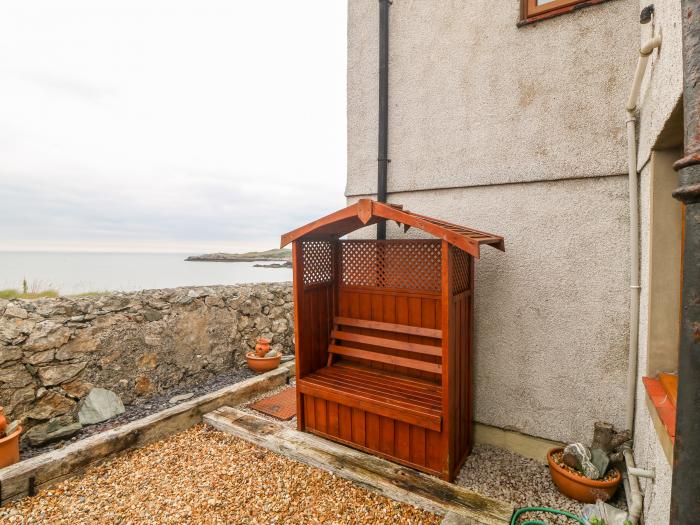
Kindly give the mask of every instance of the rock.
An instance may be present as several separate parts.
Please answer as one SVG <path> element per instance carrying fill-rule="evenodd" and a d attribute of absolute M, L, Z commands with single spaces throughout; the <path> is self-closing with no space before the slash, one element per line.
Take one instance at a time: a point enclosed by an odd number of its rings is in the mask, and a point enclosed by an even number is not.
<path fill-rule="evenodd" d="M 86 367 L 86 363 L 72 363 L 72 364 L 45 366 L 38 369 L 38 374 L 44 386 L 54 386 L 68 381 L 76 376 Z"/>
<path fill-rule="evenodd" d="M 225 305 L 223 300 L 220 296 L 216 295 L 209 295 L 205 300 L 205 304 L 210 307 L 224 307 Z"/>
<path fill-rule="evenodd" d="M 31 354 L 25 357 L 24 361 L 32 365 L 37 365 L 47 363 L 53 361 L 56 351 L 52 349 L 48 350 Z"/>
<path fill-rule="evenodd" d="M 33 380 L 31 375 L 27 370 L 25 366 L 17 364 L 18 365 L 0 369 L 0 387 L 13 388 L 20 388 L 29 385 Z"/>
<path fill-rule="evenodd" d="M 142 396 L 151 393 L 156 389 L 149 378 L 145 376 L 141 376 L 137 378 L 135 383 L 134 390 L 137 395 Z"/>
<path fill-rule="evenodd" d="M 157 367 L 158 361 L 156 353 L 146 353 L 141 356 L 138 361 L 138 367 L 146 369 L 154 369 Z"/>
<path fill-rule="evenodd" d="M 61 416 L 63 417 L 53 418 L 47 423 L 33 427 L 27 432 L 25 437 L 29 442 L 31 446 L 36 447 L 43 445 L 50 442 L 69 437 L 77 433 L 83 426 L 78 422 L 74 422 L 70 416 Z"/>
<path fill-rule="evenodd" d="M 69 396 L 78 399 L 82 398 L 89 394 L 90 390 L 94 387 L 91 383 L 78 379 L 62 384 L 61 387 Z"/>
<path fill-rule="evenodd" d="M 19 428 L 21 424 L 19 420 L 15 420 L 8 424 L 8 425 L 5 430 L 5 436 L 9 436 L 13 434 Z"/>
<path fill-rule="evenodd" d="M 29 336 L 24 345 L 25 350 L 39 351 L 57 348 L 68 342 L 70 338 L 71 333 L 70 329 L 66 328 L 61 325 L 49 320 L 38 322 L 35 328 Z"/>
<path fill-rule="evenodd" d="M 288 327 L 288 325 L 286 319 L 282 318 L 278 318 L 273 321 L 272 326 L 272 331 L 277 334 L 283 333 L 287 331 Z"/>
<path fill-rule="evenodd" d="M 79 420 L 82 425 L 87 425 L 99 423 L 105 421 L 123 413 L 125 409 L 121 400 L 117 394 L 109 390 L 101 388 L 93 388 L 85 399 L 78 415 Z"/>
<path fill-rule="evenodd" d="M 163 316 L 163 314 L 157 310 L 153 309 L 145 309 L 142 313 L 143 317 L 144 315 L 145 320 L 151 322 L 160 320 Z"/>
<path fill-rule="evenodd" d="M 33 386 L 26 386 L 28 387 L 18 388 L 13 391 L 9 401 L 5 407 L 8 414 L 14 414 L 17 409 L 22 413 L 35 401 L 35 394 Z"/>
<path fill-rule="evenodd" d="M 20 349 L 16 347 L 0 347 L 0 365 L 6 364 L 6 362 L 18 360 L 22 357 L 22 353 Z"/>
<path fill-rule="evenodd" d="M 153 347 L 158 346 L 162 344 L 162 342 L 161 338 L 157 335 L 151 334 L 146 334 L 144 338 L 144 341 L 147 346 L 151 346 Z"/>
<path fill-rule="evenodd" d="M 271 350 L 267 352 L 264 357 L 275 357 L 279 354 L 274 350 Z"/>
<path fill-rule="evenodd" d="M 98 349 L 98 341 L 88 331 L 83 331 L 77 336 L 59 349 L 56 353 L 56 359 L 61 360 L 68 360 L 83 357 L 87 354 L 94 352 Z"/>
<path fill-rule="evenodd" d="M 44 396 L 42 397 L 32 410 L 26 414 L 27 417 L 38 420 L 47 420 L 67 413 L 76 405 L 75 401 L 69 399 L 55 392 L 49 392 Z"/>
<path fill-rule="evenodd" d="M 172 397 L 169 401 L 169 403 L 174 404 L 176 404 L 194 397 L 194 393 L 185 393 L 187 394 L 183 394 Z"/>
<path fill-rule="evenodd" d="M 16 318 L 10 318 L 2 317 L 0 320 L 0 341 L 11 344 L 23 341 L 35 326 L 35 322 L 30 320 L 24 320 Z"/>
<path fill-rule="evenodd" d="M 4 314 L 5 317 L 24 319 L 27 319 L 28 315 L 27 311 L 14 303 L 9 303 L 6 307 Z"/>

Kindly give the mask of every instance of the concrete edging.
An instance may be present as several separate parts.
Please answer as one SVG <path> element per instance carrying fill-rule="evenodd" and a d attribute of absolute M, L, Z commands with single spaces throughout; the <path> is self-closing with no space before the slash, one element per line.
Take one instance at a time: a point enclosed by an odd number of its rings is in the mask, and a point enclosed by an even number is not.
<path fill-rule="evenodd" d="M 271 371 L 177 405 L 146 417 L 86 438 L 59 449 L 31 458 L 0 470 L 0 504 L 34 494 L 38 490 L 46 488 L 66 478 L 77 474 L 89 466 L 122 451 L 140 447 L 191 427 L 201 422 L 203 415 L 224 406 L 238 405 L 259 394 L 271 390 L 288 382 L 294 375 L 294 361 L 290 361 Z"/>

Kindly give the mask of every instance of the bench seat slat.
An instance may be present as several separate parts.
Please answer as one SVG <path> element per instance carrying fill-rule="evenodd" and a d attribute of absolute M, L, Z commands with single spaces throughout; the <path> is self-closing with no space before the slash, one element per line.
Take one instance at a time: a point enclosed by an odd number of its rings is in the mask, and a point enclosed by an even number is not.
<path fill-rule="evenodd" d="M 339 316 L 334 319 L 335 325 L 341 325 L 357 327 L 404 334 L 428 337 L 438 339 L 442 339 L 442 330 L 398 324 L 344 317 Z"/>
<path fill-rule="evenodd" d="M 431 363 L 414 359 L 389 355 L 355 348 L 347 346 L 340 346 L 331 344 L 328 350 L 330 353 L 372 361 L 424 371 L 438 374 L 442 374 L 442 364 Z"/>
<path fill-rule="evenodd" d="M 297 387 L 301 393 L 309 395 L 376 414 L 440 432 L 442 419 L 439 413 L 402 407 L 355 393 L 347 392 L 315 384 L 307 377 L 299 380 Z"/>
<path fill-rule="evenodd" d="M 407 404 L 411 406 L 415 405 L 430 410 L 440 410 L 441 400 L 434 398 L 429 398 L 419 393 L 402 392 L 392 391 L 387 388 L 382 388 L 377 385 L 366 382 L 362 382 L 346 378 L 340 378 L 316 373 L 311 376 L 312 380 L 318 383 L 322 383 L 340 389 L 347 389 L 358 392 L 363 392 L 375 396 L 380 396 L 381 399 L 390 400 L 400 404 Z"/>
<path fill-rule="evenodd" d="M 382 386 L 400 392 L 417 392 L 424 396 L 431 398 L 442 399 L 442 392 L 440 386 L 433 383 L 421 382 L 420 380 L 412 381 L 406 381 L 401 378 L 395 376 L 389 375 L 386 370 L 376 369 L 366 369 L 346 363 L 338 362 L 329 367 L 322 368 L 313 373 L 349 380 L 360 381 L 374 385 Z"/>
<path fill-rule="evenodd" d="M 408 342 L 362 334 L 358 334 L 339 330 L 332 330 L 331 337 L 338 340 L 347 341 L 381 347 L 416 353 L 426 355 L 441 357 L 442 353 L 442 348 L 438 346 L 434 346 Z"/>

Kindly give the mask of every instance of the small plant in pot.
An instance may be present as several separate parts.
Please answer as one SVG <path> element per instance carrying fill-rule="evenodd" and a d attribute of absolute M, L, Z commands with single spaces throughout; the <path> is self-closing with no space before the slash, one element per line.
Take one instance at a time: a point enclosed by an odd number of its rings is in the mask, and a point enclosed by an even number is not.
<path fill-rule="evenodd" d="M 260 373 L 272 370 L 279 366 L 281 359 L 281 353 L 270 349 L 271 339 L 261 337 L 256 340 L 255 350 L 246 354 L 246 357 L 249 368 L 255 372 Z"/>
<path fill-rule="evenodd" d="M 612 425 L 604 422 L 597 422 L 594 426 L 594 436 L 590 447 L 580 443 L 573 443 L 564 448 L 555 448 L 550 450 L 547 455 L 550 472 L 553 480 L 558 489 L 566 496 L 585 503 L 594 503 L 598 500 L 607 501 L 613 496 L 621 480 L 620 469 L 614 465 L 623 461 L 621 447 L 631 439 L 629 431 L 616 431 Z"/>
<path fill-rule="evenodd" d="M 22 431 L 22 428 L 19 421 L 8 422 L 5 416 L 3 407 L 0 407 L 0 468 L 11 465 L 19 461 L 19 437 Z"/>

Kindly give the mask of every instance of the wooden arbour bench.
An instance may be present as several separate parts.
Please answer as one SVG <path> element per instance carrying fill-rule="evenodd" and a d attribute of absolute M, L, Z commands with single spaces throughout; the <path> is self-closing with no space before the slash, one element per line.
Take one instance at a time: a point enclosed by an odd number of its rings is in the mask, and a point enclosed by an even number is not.
<path fill-rule="evenodd" d="M 503 250 L 503 238 L 406 211 L 399 206 L 364 200 L 282 236 L 282 247 L 293 242 L 294 290 L 298 428 L 451 480 L 471 450 L 471 338 L 473 311 L 474 258 L 478 258 L 481 244 L 488 244 Z M 430 239 L 346 240 L 340 238 L 356 229 L 385 220 L 397 221 L 405 230 L 415 226 L 436 238 Z"/>

